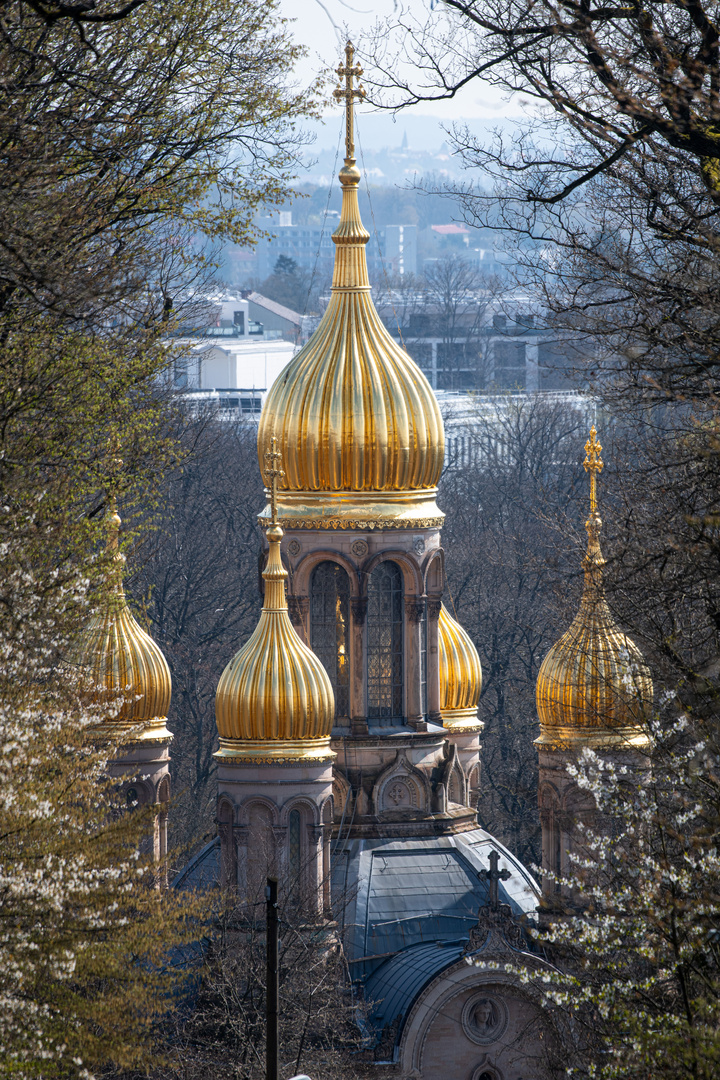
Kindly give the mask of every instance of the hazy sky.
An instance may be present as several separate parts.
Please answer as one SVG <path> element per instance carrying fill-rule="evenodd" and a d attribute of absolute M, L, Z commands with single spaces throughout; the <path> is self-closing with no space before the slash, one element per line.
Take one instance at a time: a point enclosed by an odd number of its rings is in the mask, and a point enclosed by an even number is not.
<path fill-rule="evenodd" d="M 292 29 L 297 39 L 309 49 L 309 55 L 297 70 L 298 79 L 307 83 L 325 65 L 335 68 L 342 57 L 347 31 L 355 38 L 378 19 L 392 15 L 399 5 L 398 0 L 281 0 L 281 10 L 286 17 L 296 19 Z M 502 96 L 485 85 L 479 83 L 466 87 L 460 96 L 449 102 L 425 103 L 415 108 L 413 112 L 436 117 L 442 120 L 477 119 L 490 120 L 518 114 L 520 108 L 513 102 L 504 101 Z M 409 6 L 419 16 L 424 13 L 433 18 L 429 0 L 410 0 Z"/>

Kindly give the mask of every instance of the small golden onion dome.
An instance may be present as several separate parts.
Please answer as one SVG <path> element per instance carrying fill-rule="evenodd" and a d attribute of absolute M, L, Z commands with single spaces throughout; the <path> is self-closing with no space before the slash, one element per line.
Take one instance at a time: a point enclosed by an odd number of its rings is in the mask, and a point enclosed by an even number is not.
<path fill-rule="evenodd" d="M 91 689 L 88 696 L 95 703 L 124 697 L 125 701 L 111 724 L 124 727 L 138 725 L 137 740 L 168 741 L 173 737 L 165 724 L 171 698 L 171 675 L 166 659 L 156 643 L 134 618 L 127 605 L 122 582 L 124 559 L 118 548 L 118 538 L 121 521 L 112 498 L 107 515 L 108 531 L 107 552 L 111 562 L 109 595 L 106 602 L 92 619 L 82 635 L 72 661 L 84 670 Z"/>
<path fill-rule="evenodd" d="M 369 236 L 361 221 L 358 203 L 360 173 L 355 164 L 350 96 L 347 112 L 347 156 L 339 177 L 343 189 L 341 220 L 332 237 L 336 250 L 330 302 L 315 333 L 279 376 L 267 396 L 259 422 L 258 453 L 262 470 L 272 435 L 277 437 L 286 475 L 278 493 L 280 524 L 290 528 L 350 528 L 431 527 L 444 521 L 435 501 L 444 458 L 444 428 L 437 400 L 425 376 L 403 348 L 397 345 L 381 321 L 371 299 L 365 249 Z M 348 70 L 352 69 L 352 46 L 348 43 Z M 270 520 L 267 506 L 260 523 Z"/>
<path fill-rule="evenodd" d="M 269 553 L 265 572 L 265 599 L 259 622 L 253 634 L 224 670 L 216 691 L 216 720 L 221 743 L 216 758 L 241 759 L 267 762 L 297 759 L 324 761 L 335 757 L 330 748 L 330 736 L 334 715 L 334 696 L 328 675 L 320 660 L 299 638 L 289 619 L 285 590 L 287 574 L 281 562 L 280 543 L 283 533 L 275 523 L 268 528 Z"/>
<path fill-rule="evenodd" d="M 605 600 L 602 573 L 604 563 L 599 538 L 602 523 L 597 510 L 595 475 L 604 467 L 599 455 L 601 448 L 593 426 L 586 448 L 585 468 L 591 472 L 591 510 L 586 526 L 589 538 L 587 554 L 583 562 L 585 579 L 580 609 L 570 627 L 544 658 L 537 680 L 536 699 L 542 733 L 535 744 L 539 749 L 606 748 L 646 749 L 650 742 L 647 730 L 647 720 L 653 697 L 651 674 L 639 649 L 617 626 Z"/>
<path fill-rule="evenodd" d="M 442 604 L 439 619 L 440 709 L 444 726 L 457 732 L 464 731 L 468 732 L 481 730 L 483 726 L 478 717 L 478 707 L 482 684 L 482 671 L 478 653 L 469 635 Z"/>

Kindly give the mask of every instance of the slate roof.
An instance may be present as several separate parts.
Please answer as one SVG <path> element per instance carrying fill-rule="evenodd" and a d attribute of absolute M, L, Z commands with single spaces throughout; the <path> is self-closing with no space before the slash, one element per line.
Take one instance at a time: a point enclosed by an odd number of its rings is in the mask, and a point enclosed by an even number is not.
<path fill-rule="evenodd" d="M 364 982 L 382 964 L 401 951 L 417 944 L 466 940 L 470 929 L 477 921 L 477 909 L 487 901 L 487 887 L 477 874 L 489 865 L 488 857 L 493 847 L 500 853 L 500 867 L 510 870 L 510 880 L 500 883 L 500 901 L 509 904 L 516 914 L 533 912 L 537 905 L 539 892 L 530 874 L 508 850 L 482 829 L 445 837 L 340 841 L 333 850 L 333 904 L 354 976 Z"/>
<path fill-rule="evenodd" d="M 181 871 L 172 882 L 172 888 L 187 889 L 204 889 L 216 887 L 220 882 L 220 837 L 215 837 L 199 851 Z"/>
<path fill-rule="evenodd" d="M 385 1026 L 401 1018 L 397 1034 L 413 1003 L 424 988 L 437 974 L 457 961 L 463 955 L 464 941 L 425 943 L 411 946 L 380 966 L 365 983 L 365 1001 L 372 1004 L 368 1020 L 379 1036 Z"/>

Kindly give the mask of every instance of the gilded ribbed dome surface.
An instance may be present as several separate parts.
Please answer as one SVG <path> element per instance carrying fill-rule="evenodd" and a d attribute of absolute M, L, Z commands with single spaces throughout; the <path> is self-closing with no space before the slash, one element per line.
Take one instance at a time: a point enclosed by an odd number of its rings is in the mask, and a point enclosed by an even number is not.
<path fill-rule="evenodd" d="M 365 251 L 369 236 L 360 219 L 357 190 L 359 181 L 350 132 L 345 166 L 339 175 L 343 188 L 341 221 L 332 238 L 336 248 L 331 300 L 316 331 L 275 382 L 265 402 L 259 424 L 258 451 L 262 470 L 271 437 L 276 436 L 286 472 L 277 497 L 281 525 L 291 527 L 420 527 L 443 522 L 434 499 L 444 460 L 444 428 L 437 401 L 425 376 L 407 353 L 393 339 L 381 321 L 371 299 Z"/>
<path fill-rule="evenodd" d="M 331 758 L 329 739 L 334 717 L 334 697 L 329 677 L 320 660 L 299 638 L 289 618 L 285 593 L 286 572 L 282 565 L 280 554 L 281 529 L 272 525 L 267 533 L 270 546 L 267 565 L 263 575 L 265 582 L 265 601 L 257 627 L 247 642 L 226 667 L 220 679 L 216 694 L 216 718 L 220 741 L 219 758 Z"/>
<path fill-rule="evenodd" d="M 124 560 L 118 549 L 118 533 L 121 522 L 112 503 L 108 518 L 109 531 L 108 550 L 112 563 L 109 598 L 81 636 L 73 661 L 87 672 L 87 679 L 93 688 L 89 697 L 96 702 L 124 696 L 125 702 L 114 720 L 123 724 L 143 724 L 146 737 L 171 737 L 164 725 L 171 699 L 171 675 L 166 659 L 157 644 L 137 622 L 128 608 L 122 584 L 122 568 Z"/>
<path fill-rule="evenodd" d="M 585 468 L 591 470 L 591 511 L 586 526 L 589 538 L 587 554 L 583 563 L 585 579 L 580 609 L 570 627 L 544 658 L 537 680 L 536 699 L 542 734 L 535 744 L 541 748 L 561 748 L 584 745 L 597 748 L 605 746 L 644 748 L 649 744 L 646 725 L 653 694 L 651 675 L 637 646 L 616 624 L 605 600 L 602 577 L 603 560 L 599 540 L 602 522 L 597 511 L 594 474 L 602 469 L 594 426 L 586 450 Z"/>
<path fill-rule="evenodd" d="M 482 673 L 480 659 L 474 644 L 466 631 L 449 613 L 443 604 L 440 611 L 438 627 L 439 633 L 440 708 L 444 726 L 457 730 L 465 729 L 478 730 L 483 726 L 478 719 L 478 707 L 482 684 Z"/>

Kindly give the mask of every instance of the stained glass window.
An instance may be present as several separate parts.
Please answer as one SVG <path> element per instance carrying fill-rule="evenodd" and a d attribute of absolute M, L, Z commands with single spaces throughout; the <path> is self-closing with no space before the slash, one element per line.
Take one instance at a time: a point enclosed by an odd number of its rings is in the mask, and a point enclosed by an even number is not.
<path fill-rule="evenodd" d="M 404 599 L 402 574 L 397 564 L 386 560 L 371 573 L 368 584 L 367 640 L 367 669 L 368 717 L 377 720 L 401 720 L 403 716 L 403 631 Z"/>
<path fill-rule="evenodd" d="M 349 714 L 349 689 L 350 669 L 349 646 L 349 582 L 347 574 L 342 567 L 330 560 L 319 564 L 313 572 L 311 586 L 311 606 L 310 613 L 311 647 L 328 672 L 335 696 L 335 717 L 347 718 Z"/>
<path fill-rule="evenodd" d="M 296 898 L 300 892 L 301 858 L 301 816 L 299 810 L 291 810 L 288 819 L 289 881 L 291 895 Z"/>

